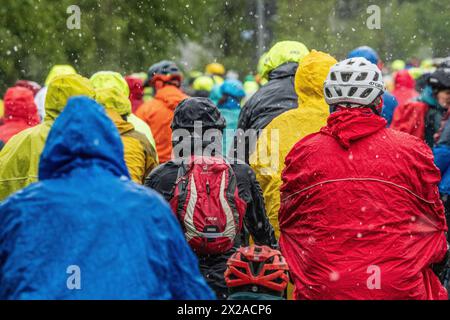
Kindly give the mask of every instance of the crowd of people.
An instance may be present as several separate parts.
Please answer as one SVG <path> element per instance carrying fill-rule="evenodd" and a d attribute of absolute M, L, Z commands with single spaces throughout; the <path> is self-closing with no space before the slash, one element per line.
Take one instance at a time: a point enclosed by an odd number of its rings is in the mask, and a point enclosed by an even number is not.
<path fill-rule="evenodd" d="M 352 50 L 341 62 L 330 54 L 314 50 L 295 40 L 276 43 L 259 61 L 256 73 L 242 77 L 217 62 L 206 65 L 204 72 L 192 71 L 185 76 L 175 61 L 163 60 L 152 65 L 147 72 L 124 76 L 114 71 L 98 71 L 88 78 L 78 74 L 71 65 L 53 65 L 42 87 L 32 80 L 19 80 L 5 92 L 0 108 L 0 299 L 313 299 L 448 299 L 450 261 L 447 226 L 450 210 L 450 58 L 405 62 L 399 59 L 386 67 L 373 48 L 365 46 Z M 80 272 L 77 286 L 68 286 L 70 266 L 76 266 Z"/>

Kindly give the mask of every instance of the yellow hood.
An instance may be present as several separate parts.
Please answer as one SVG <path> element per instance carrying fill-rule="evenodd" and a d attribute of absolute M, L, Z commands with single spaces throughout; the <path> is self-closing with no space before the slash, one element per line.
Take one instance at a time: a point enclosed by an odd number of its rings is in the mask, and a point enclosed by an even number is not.
<path fill-rule="evenodd" d="M 128 96 L 124 95 L 119 89 L 111 87 L 108 88 L 96 89 L 96 101 L 100 104 L 104 106 L 108 110 L 112 110 L 116 111 L 119 115 L 124 116 L 128 116 L 131 112 L 132 109 L 130 99 L 129 101 Z"/>
<path fill-rule="evenodd" d="M 56 78 L 57 77 L 63 75 L 73 74 L 77 74 L 76 70 L 70 65 L 54 65 L 51 69 L 45 81 L 45 86 L 49 87 L 50 82 Z"/>
<path fill-rule="evenodd" d="M 119 90 L 121 94 L 125 95 L 128 99 L 130 93 L 128 84 L 121 74 L 111 71 L 100 71 L 91 76 L 90 80 L 92 84 L 96 90 L 101 89 L 111 88 L 115 88 Z"/>
<path fill-rule="evenodd" d="M 258 139 L 256 150 L 250 157 L 250 163 L 255 172 L 263 193 L 266 207 L 266 212 L 275 230 L 275 234 L 279 238 L 280 232 L 278 221 L 278 213 L 280 206 L 281 173 L 285 166 L 285 158 L 295 144 L 309 134 L 317 132 L 325 125 L 329 112 L 329 108 L 325 101 L 323 93 L 323 84 L 331 68 L 337 61 L 326 53 L 313 51 L 302 59 L 296 74 L 295 86 L 299 99 L 299 107 L 283 113 L 272 120 L 262 132 Z"/>
<path fill-rule="evenodd" d="M 70 97 L 75 96 L 83 95 L 91 98 L 95 98 L 95 91 L 89 80 L 77 74 L 71 74 L 67 75 L 56 76 L 49 84 L 45 102 L 46 117 L 45 120 L 55 120 L 62 111 L 67 103 L 67 101 Z"/>
<path fill-rule="evenodd" d="M 332 66 L 338 61 L 328 54 L 316 50 L 312 50 L 311 53 L 304 57 L 301 61 L 297 70 L 295 78 L 295 89 L 299 99 L 299 105 L 300 107 L 309 100 L 320 100 L 324 108 L 328 109 L 328 105 L 325 103 L 323 91 L 323 85 Z"/>
<path fill-rule="evenodd" d="M 261 75 L 264 79 L 268 76 L 270 72 L 274 70 L 283 64 L 289 62 L 298 62 L 302 60 L 309 52 L 308 48 L 302 43 L 294 41 L 281 41 L 274 45 L 270 50 L 264 57 L 262 62 Z"/>

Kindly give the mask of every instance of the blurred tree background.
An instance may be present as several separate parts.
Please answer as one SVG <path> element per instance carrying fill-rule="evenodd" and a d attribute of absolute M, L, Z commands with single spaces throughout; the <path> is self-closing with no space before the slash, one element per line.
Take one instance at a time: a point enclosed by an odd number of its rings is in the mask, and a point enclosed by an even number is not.
<path fill-rule="evenodd" d="M 133 1 L 113 0 L 3 0 L 0 9 L 0 94 L 18 79 L 32 79 L 42 83 L 53 64 L 70 63 L 81 73 L 87 76 L 98 70 L 116 70 L 124 74 L 146 70 L 153 63 L 166 57 L 178 61 L 185 71 L 196 69 L 203 70 L 205 64 L 214 60 L 224 63 L 227 68 L 239 71 L 241 75 L 255 70 L 260 53 L 279 40 L 295 40 L 304 42 L 309 48 L 328 52 L 342 59 L 350 49 L 363 44 L 372 46 L 378 50 L 383 60 L 388 62 L 398 58 L 407 59 L 414 57 L 448 56 L 450 43 L 449 20 L 450 2 L 439 0 L 383 0 L 375 1 L 353 0 L 144 0 Z M 81 29 L 69 30 L 65 24 L 70 15 L 65 11 L 73 3 L 81 8 Z M 367 7 L 372 4 L 378 5 L 381 10 L 381 29 L 370 30 L 366 24 L 368 18 Z M 258 48 L 258 35 L 261 31 L 264 47 Z M 258 16 L 258 4 L 263 10 L 263 16 Z"/>

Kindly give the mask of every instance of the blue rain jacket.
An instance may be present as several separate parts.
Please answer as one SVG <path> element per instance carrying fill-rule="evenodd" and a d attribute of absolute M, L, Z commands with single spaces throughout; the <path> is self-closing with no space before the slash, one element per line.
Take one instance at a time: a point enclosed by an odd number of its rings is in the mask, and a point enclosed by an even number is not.
<path fill-rule="evenodd" d="M 448 120 L 439 140 L 438 144 L 433 150 L 434 152 L 435 162 L 441 171 L 442 179 L 439 187 L 442 194 L 450 195 L 450 120 Z"/>
<path fill-rule="evenodd" d="M 387 92 L 386 91 L 383 95 L 383 100 L 382 117 L 386 119 L 388 123 L 388 127 L 391 125 L 394 113 L 398 105 L 397 99 L 394 96 Z"/>
<path fill-rule="evenodd" d="M 131 181 L 123 158 L 123 147 L 119 133 L 112 122 L 105 114 L 102 107 L 92 100 L 85 97 L 71 98 L 65 109 L 53 125 L 40 161 L 38 182 L 16 193 L 0 204 L 0 299 L 215 299 L 214 295 L 199 272 L 197 260 L 185 240 L 178 222 L 165 201 L 155 192 Z"/>

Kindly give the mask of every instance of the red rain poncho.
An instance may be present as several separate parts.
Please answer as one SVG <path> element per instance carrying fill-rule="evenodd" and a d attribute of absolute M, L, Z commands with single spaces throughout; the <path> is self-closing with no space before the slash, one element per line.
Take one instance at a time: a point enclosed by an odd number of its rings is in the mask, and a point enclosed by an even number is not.
<path fill-rule="evenodd" d="M 429 265 L 443 261 L 447 248 L 444 209 L 438 193 L 439 171 L 434 164 L 431 150 L 417 138 L 404 133 L 385 128 L 385 120 L 367 111 L 358 109 L 348 110 L 343 109 L 331 115 L 326 126 L 318 133 L 307 136 L 295 145 L 286 159 L 286 166 L 282 176 L 283 180 L 281 204 L 279 219 L 281 232 L 280 245 L 289 265 L 296 289 L 293 296 L 297 299 L 447 299 L 447 293 Z"/>
<path fill-rule="evenodd" d="M 39 124 L 39 118 L 36 104 L 35 106 L 33 92 L 27 88 L 21 87 L 13 87 L 8 89 L 4 98 L 4 105 L 5 111 L 4 124 L 0 128 L 0 141 L 6 144 L 12 136 L 26 129 Z"/>

